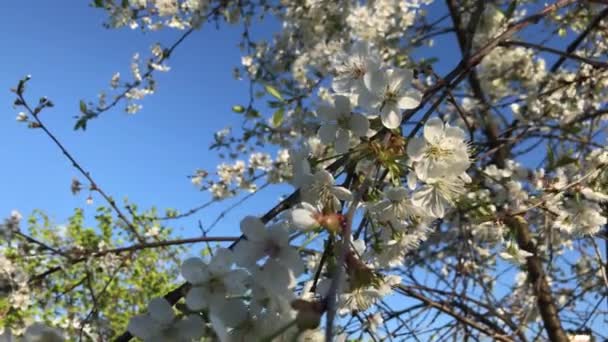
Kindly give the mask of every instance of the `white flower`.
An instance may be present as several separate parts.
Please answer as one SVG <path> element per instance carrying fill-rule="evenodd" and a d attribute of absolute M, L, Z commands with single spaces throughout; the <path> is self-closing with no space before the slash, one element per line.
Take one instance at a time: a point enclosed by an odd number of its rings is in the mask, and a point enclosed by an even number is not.
<path fill-rule="evenodd" d="M 229 296 L 239 295 L 245 292 L 245 282 L 248 276 L 244 270 L 232 269 L 233 258 L 232 251 L 225 249 L 218 249 L 215 253 L 209 264 L 205 264 L 200 258 L 191 258 L 184 261 L 181 268 L 182 275 L 192 286 L 185 298 L 187 306 L 192 310 L 198 311 L 209 307 L 219 309 L 226 305 L 226 297 Z"/>
<path fill-rule="evenodd" d="M 297 283 L 292 271 L 274 259 L 269 259 L 262 268 L 255 269 L 252 273 L 253 278 L 252 295 L 258 298 L 258 303 L 263 303 L 264 307 L 274 306 L 275 311 L 289 311 L 289 302 L 294 296 L 293 289 Z M 254 306 L 252 301 L 252 308 Z"/>
<path fill-rule="evenodd" d="M 505 247 L 505 251 L 499 253 L 499 256 L 504 259 L 521 265 L 526 263 L 526 258 L 533 256 L 533 254 L 527 251 L 520 249 L 517 243 L 513 240 L 508 240 Z"/>
<path fill-rule="evenodd" d="M 448 124 L 444 125 L 440 118 L 432 118 L 425 123 L 424 128 L 424 137 L 414 138 L 408 143 L 407 152 L 410 157 L 415 163 L 415 170 L 418 177 L 423 180 L 451 175 L 462 175 L 470 165 L 470 161 L 467 144 L 464 142 L 465 136 L 464 131 L 457 127 L 453 127 Z"/>
<path fill-rule="evenodd" d="M 382 315 L 378 312 L 375 313 L 366 317 L 368 319 L 367 320 L 366 324 L 369 331 L 374 332 L 378 329 L 376 328 L 381 325 L 384 321 Z"/>
<path fill-rule="evenodd" d="M 111 79 L 110 84 L 111 88 L 114 89 L 118 88 L 118 87 L 120 84 L 120 74 L 121 73 L 117 72 L 115 73 L 114 73 Z"/>
<path fill-rule="evenodd" d="M 188 342 L 194 339 L 202 337 L 204 330 L 204 321 L 197 315 L 191 315 L 183 319 L 177 319 L 172 307 L 164 298 L 153 298 L 148 305 L 148 312 L 143 315 L 133 316 L 129 322 L 128 329 L 133 335 L 147 341 L 181 341 Z"/>
<path fill-rule="evenodd" d="M 24 122 L 28 120 L 28 115 L 23 112 L 19 112 L 16 118 L 16 121 L 20 122 Z"/>
<path fill-rule="evenodd" d="M 386 278 L 382 279 L 378 285 L 362 286 L 358 286 L 346 291 L 340 295 L 340 299 L 338 313 L 340 315 L 345 315 L 355 311 L 363 311 L 368 309 L 380 299 L 392 293 L 392 286 L 398 284 L 400 281 L 400 277 L 396 276 L 387 276 Z M 319 292 L 323 293 L 329 290 L 329 285 L 331 281 L 319 282 Z M 350 287 L 344 287 L 348 289 Z"/>
<path fill-rule="evenodd" d="M 322 213 L 320 209 L 306 202 L 300 204 L 301 208 L 293 209 L 290 213 L 291 222 L 295 227 L 299 229 L 306 230 L 312 229 L 319 226 L 320 224 L 318 219 L 321 217 Z"/>
<path fill-rule="evenodd" d="M 289 234 L 283 225 L 277 224 L 267 228 L 261 220 L 252 216 L 248 216 L 243 219 L 240 224 L 241 230 L 246 239 L 241 240 L 234 248 L 237 264 L 246 267 L 251 268 L 255 266 L 257 261 L 266 257 L 273 259 L 291 271 L 297 276 L 304 271 L 304 264 L 299 255 L 296 248 L 289 245 Z"/>
<path fill-rule="evenodd" d="M 451 206 L 455 198 L 465 192 L 464 181 L 457 177 L 441 178 L 431 179 L 426 182 L 428 183 L 414 192 L 412 199 L 413 204 L 425 210 L 430 217 L 443 218 L 447 208 Z"/>
<path fill-rule="evenodd" d="M 369 121 L 364 115 L 357 113 L 352 113 L 349 97 L 338 95 L 334 97 L 333 105 L 320 105 L 317 112 L 323 122 L 318 132 L 319 137 L 324 144 L 334 144 L 337 153 L 344 153 L 348 151 L 351 136 L 362 137 L 366 135 L 369 128 Z"/>
<path fill-rule="evenodd" d="M 171 16 L 177 14 L 178 10 L 178 4 L 177 0 L 156 0 L 156 7 L 159 16 Z"/>
<path fill-rule="evenodd" d="M 10 215 L 10 219 L 13 221 L 18 223 L 18 222 L 22 220 L 23 217 L 20 212 L 16 210 L 12 210 Z"/>
<path fill-rule="evenodd" d="M 378 70 L 380 66 L 380 58 L 373 50 L 372 52 L 367 42 L 357 41 L 351 47 L 349 53 L 340 53 L 334 61 L 336 75 L 333 80 L 332 85 L 333 90 L 339 93 L 360 93 L 364 85 L 364 76 L 368 73 Z"/>
<path fill-rule="evenodd" d="M 568 200 L 564 203 L 564 207 L 555 221 L 554 226 L 565 232 L 572 234 L 587 234 L 592 235 L 598 232 L 607 222 L 607 218 L 601 215 L 602 209 L 598 203 L 593 202 L 586 200 L 577 200 Z"/>
<path fill-rule="evenodd" d="M 359 105 L 374 112 L 372 114 L 379 112 L 383 125 L 390 129 L 398 128 L 401 124 L 402 116 L 402 110 L 412 109 L 417 107 L 420 103 L 422 98 L 422 94 L 410 85 L 414 76 L 412 70 L 392 69 L 380 70 L 368 73 L 364 76 L 364 81 L 367 91 L 363 91 L 359 97 Z"/>
<path fill-rule="evenodd" d="M 339 200 L 348 201 L 352 200 L 352 193 L 346 188 L 334 185 L 335 181 L 333 175 L 329 172 L 325 170 L 320 170 L 315 173 L 308 175 L 300 188 L 302 200 L 309 203 L 314 203 L 333 204 L 336 209 L 340 204 Z"/>
<path fill-rule="evenodd" d="M 391 187 L 384 191 L 385 199 L 372 206 L 372 211 L 378 212 L 380 220 L 389 221 L 399 219 L 404 219 L 416 216 L 421 216 L 421 211 L 412 203 L 408 190 L 402 187 Z"/>

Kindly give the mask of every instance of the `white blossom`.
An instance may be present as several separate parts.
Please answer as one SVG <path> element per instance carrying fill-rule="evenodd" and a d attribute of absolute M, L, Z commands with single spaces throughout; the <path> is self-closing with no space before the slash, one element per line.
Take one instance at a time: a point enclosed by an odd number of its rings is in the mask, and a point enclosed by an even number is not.
<path fill-rule="evenodd" d="M 366 90 L 361 93 L 359 97 L 359 105 L 370 111 L 370 114 L 380 114 L 381 119 L 384 126 L 390 129 L 398 128 L 401 124 L 403 110 L 416 108 L 421 103 L 422 95 L 419 91 L 412 87 L 413 73 L 411 70 L 391 69 L 386 70 L 382 69 L 365 74 L 364 79 Z"/>
<path fill-rule="evenodd" d="M 351 137 L 355 137 L 360 138 L 366 135 L 369 128 L 369 124 L 368 120 L 364 115 L 357 113 L 353 114 L 349 98 L 345 96 L 338 95 L 333 97 L 333 104 L 319 106 L 317 111 L 319 116 L 323 122 L 320 127 L 318 133 L 321 140 L 324 144 L 333 144 L 337 153 L 344 153 L 348 151 Z"/>
<path fill-rule="evenodd" d="M 179 341 L 188 342 L 194 339 L 202 337 L 204 330 L 204 322 L 200 316 L 196 315 L 190 315 L 181 320 L 177 318 L 170 304 L 163 298 L 153 298 L 148 305 L 148 313 L 132 317 L 128 326 L 128 330 L 134 335 L 145 341 Z"/>

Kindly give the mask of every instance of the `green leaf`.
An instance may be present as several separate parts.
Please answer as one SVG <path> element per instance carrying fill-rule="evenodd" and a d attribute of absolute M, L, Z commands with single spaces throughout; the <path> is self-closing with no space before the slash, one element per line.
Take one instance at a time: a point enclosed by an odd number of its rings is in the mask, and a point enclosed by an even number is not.
<path fill-rule="evenodd" d="M 510 19 L 513 15 L 517 6 L 518 2 L 519 1 L 515 0 L 510 3 L 504 14 L 507 19 Z"/>
<path fill-rule="evenodd" d="M 283 97 L 277 89 L 269 85 L 266 85 L 265 88 L 266 92 L 277 99 L 281 101 L 284 101 Z"/>
<path fill-rule="evenodd" d="M 97 7 L 103 7 L 104 3 L 103 4 L 103 0 L 94 0 L 94 6 Z"/>
<path fill-rule="evenodd" d="M 556 168 L 562 167 L 566 165 L 578 162 L 579 161 L 575 158 L 565 155 L 563 156 L 562 156 L 557 160 L 553 166 Z"/>
<path fill-rule="evenodd" d="M 86 103 L 82 100 L 80 100 L 79 106 L 80 110 L 83 114 L 87 114 L 88 111 Z"/>
<path fill-rule="evenodd" d="M 86 116 L 83 116 L 78 119 L 74 127 L 74 130 L 77 130 L 82 129 L 84 132 L 86 129 L 86 127 L 88 119 Z"/>
<path fill-rule="evenodd" d="M 245 110 L 246 109 L 242 106 L 240 105 L 236 105 L 232 107 L 233 112 L 238 113 L 239 113 L 239 114 L 244 112 Z"/>
<path fill-rule="evenodd" d="M 274 127 L 276 127 L 280 126 L 283 121 L 284 115 L 284 108 L 280 108 L 273 114 L 272 119 L 272 123 Z"/>

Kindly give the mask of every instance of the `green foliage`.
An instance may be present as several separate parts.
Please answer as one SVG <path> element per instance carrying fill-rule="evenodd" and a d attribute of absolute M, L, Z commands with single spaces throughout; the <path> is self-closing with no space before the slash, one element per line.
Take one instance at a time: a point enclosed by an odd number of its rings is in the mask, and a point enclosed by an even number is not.
<path fill-rule="evenodd" d="M 86 217 L 82 209 L 76 209 L 65 225 L 57 225 L 41 211 L 34 211 L 28 219 L 27 234 L 40 243 L 35 244 L 16 236 L 10 245 L 3 250 L 3 255 L 11 262 L 15 269 L 30 276 L 26 287 L 28 302 L 17 307 L 10 302 L 10 296 L 0 299 L 0 325 L 17 329 L 32 321 L 58 322 L 68 325 L 66 332 L 69 336 L 80 336 L 79 324 L 66 324 L 70 322 L 80 322 L 94 317 L 108 324 L 102 330 L 101 340 L 108 340 L 125 329 L 130 317 L 144 309 L 151 298 L 161 296 L 175 286 L 179 271 L 179 256 L 184 247 L 172 246 L 160 248 L 137 248 L 127 251 L 108 253 L 104 251 L 127 246 L 137 246 L 138 242 L 119 233 L 122 222 L 113 217 L 111 208 L 99 207 L 93 219 Z M 157 211 L 153 209 L 143 213 L 136 213 L 136 206 L 130 205 L 138 229 L 143 235 L 145 228 L 156 224 Z M 172 230 L 163 226 L 156 240 L 167 240 Z M 50 250 L 60 251 L 61 255 Z"/>
<path fill-rule="evenodd" d="M 277 89 L 272 86 L 268 85 L 266 85 L 265 88 L 266 92 L 277 99 L 282 102 L 284 102 L 284 100 L 281 94 Z"/>

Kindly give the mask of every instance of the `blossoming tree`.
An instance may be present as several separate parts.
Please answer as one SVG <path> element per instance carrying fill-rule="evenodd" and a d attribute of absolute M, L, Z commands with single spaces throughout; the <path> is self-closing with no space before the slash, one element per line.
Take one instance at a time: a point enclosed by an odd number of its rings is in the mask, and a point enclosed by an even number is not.
<path fill-rule="evenodd" d="M 176 237 L 164 224 L 203 212 L 205 206 L 164 215 L 113 199 L 45 124 L 40 112 L 53 110 L 52 99 L 33 100 L 27 89 L 31 77 L 20 79 L 13 90 L 18 118 L 36 133 L 47 135 L 80 174 L 71 184 L 74 194 L 86 188 L 105 203 L 96 216 L 98 228 L 85 228 L 82 211 L 77 211 L 61 236 L 42 212 L 33 214 L 26 229 L 17 211 L 3 223 L 1 316 L 5 340 L 20 335 L 25 341 L 88 340 L 201 341 L 248 341 L 411 340 L 586 341 L 608 339 L 608 280 L 607 249 L 608 151 L 605 147 L 608 110 L 608 5 L 607 1 L 457 0 L 352 0 L 94 0 L 92 6 L 108 14 L 107 26 L 114 29 L 175 30 L 182 36 L 167 46 L 153 45 L 149 57 L 134 56 L 127 81 L 119 74 L 112 75 L 110 92 L 101 94 L 97 103 L 81 101 L 74 129 L 83 131 L 114 110 L 141 111 L 144 97 L 154 93 L 156 73 L 169 71 L 168 62 L 184 40 L 211 24 L 241 26 L 243 59 L 234 76 L 249 83 L 251 97 L 231 109 L 244 120 L 242 131 L 219 131 L 213 138 L 212 149 L 230 157 L 212 173 L 197 169 L 190 178 L 194 185 L 211 193 L 215 203 L 231 197 L 250 198 L 262 185 L 288 183 L 294 191 L 278 203 L 269 203 L 266 215 L 242 217 L 239 236 Z M 255 41 L 249 29 L 269 16 L 283 24 L 271 41 Z M 217 242 L 200 258 L 179 259 L 187 244 Z M 456 40 L 459 51 L 437 53 L 434 41 L 439 37 Z M 439 60 L 453 68 L 444 74 L 434 71 Z"/>

